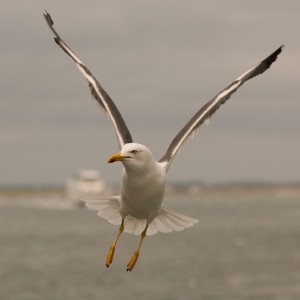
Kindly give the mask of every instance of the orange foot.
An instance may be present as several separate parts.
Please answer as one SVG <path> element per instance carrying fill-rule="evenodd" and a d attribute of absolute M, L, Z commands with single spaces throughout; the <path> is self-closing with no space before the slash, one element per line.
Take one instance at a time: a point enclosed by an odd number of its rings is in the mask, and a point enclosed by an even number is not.
<path fill-rule="evenodd" d="M 136 251 L 132 257 L 127 265 L 127 271 L 130 271 L 130 273 L 133 269 L 134 268 L 139 256 L 139 251 Z"/>
<path fill-rule="evenodd" d="M 108 268 L 112 262 L 113 260 L 115 249 L 114 245 L 113 247 L 112 245 L 107 256 L 106 261 L 106 267 Z"/>

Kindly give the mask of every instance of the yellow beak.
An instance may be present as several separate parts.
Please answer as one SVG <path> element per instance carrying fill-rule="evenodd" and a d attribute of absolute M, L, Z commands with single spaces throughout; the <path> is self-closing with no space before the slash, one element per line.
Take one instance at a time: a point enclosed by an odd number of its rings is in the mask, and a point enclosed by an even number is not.
<path fill-rule="evenodd" d="M 108 163 L 112 163 L 117 161 L 121 161 L 126 157 L 124 157 L 119 153 L 117 154 L 115 154 L 110 157 L 109 156 Z"/>

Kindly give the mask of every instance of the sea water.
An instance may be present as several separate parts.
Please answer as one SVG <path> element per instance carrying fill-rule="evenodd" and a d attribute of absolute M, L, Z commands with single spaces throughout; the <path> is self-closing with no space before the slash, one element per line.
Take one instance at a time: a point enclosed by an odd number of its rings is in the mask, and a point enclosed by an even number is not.
<path fill-rule="evenodd" d="M 131 272 L 126 272 L 126 266 L 138 243 L 139 237 L 124 233 L 119 240 L 112 265 L 107 270 L 105 263 L 107 252 L 117 233 L 118 228 L 99 218 L 94 211 L 61 204 L 59 199 L 52 201 L 40 199 L 22 199 L 2 201 L 0 205 L 0 300 L 46 300 L 61 299 L 66 300 L 103 299 L 107 300 L 114 299 L 150 299 L 223 299 L 233 300 L 238 299 L 300 299 L 300 200 L 296 197 L 273 197 L 257 195 L 242 195 L 226 197 L 219 196 L 195 196 L 191 197 L 177 196 L 169 197 L 167 206 L 199 220 L 199 223 L 187 230 L 146 237 L 135 269 Z"/>

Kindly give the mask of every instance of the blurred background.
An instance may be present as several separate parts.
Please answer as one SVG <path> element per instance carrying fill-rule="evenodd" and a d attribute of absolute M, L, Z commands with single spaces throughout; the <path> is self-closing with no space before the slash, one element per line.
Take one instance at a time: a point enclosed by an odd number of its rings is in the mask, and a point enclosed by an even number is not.
<path fill-rule="evenodd" d="M 284 43 L 286 47 L 276 63 L 263 75 L 246 83 L 214 117 L 208 127 L 203 128 L 199 136 L 187 145 L 170 170 L 169 179 L 173 181 L 203 181 L 207 183 L 216 183 L 232 181 L 250 181 L 286 182 L 299 180 L 300 170 L 299 152 L 300 104 L 297 97 L 300 41 L 298 37 L 299 17 L 299 4 L 294 1 L 252 1 L 247 3 L 239 1 L 108 1 L 91 1 L 87 4 L 80 1 L 3 1 L 1 12 L 1 101 L 0 136 L 1 160 L 0 179 L 1 185 L 54 185 L 61 184 L 72 172 L 82 168 L 96 168 L 105 174 L 105 179 L 110 182 L 119 182 L 120 166 L 106 164 L 106 158 L 118 150 L 115 135 L 111 125 L 92 100 L 85 80 L 72 62 L 53 41 L 52 35 L 43 18 L 42 10 L 47 9 L 52 15 L 57 30 L 71 47 L 93 72 L 117 104 L 126 121 L 135 141 L 148 145 L 158 159 L 163 155 L 171 140 L 196 111 L 229 83 Z"/>
<path fill-rule="evenodd" d="M 299 31 L 300 3 L 291 0 L 283 1 L 141 1 L 136 0 L 120 1 L 29 1 L 2 0 L 0 14 L 0 66 L 0 95 L 1 99 L 0 122 L 0 299 L 7 299 L 114 299 L 118 297 L 125 299 L 183 299 L 299 299 L 300 265 L 300 201 L 300 145 L 299 58 L 300 48 Z M 216 113 L 209 126 L 204 126 L 199 135 L 187 144 L 170 169 L 167 196 L 168 206 L 201 220 L 196 226 L 182 233 L 160 234 L 146 240 L 138 265 L 132 274 L 126 274 L 126 264 L 137 244 L 137 237 L 126 235 L 121 239 L 114 264 L 108 271 L 104 265 L 106 253 L 118 229 L 99 219 L 94 212 L 78 209 L 78 192 L 89 188 L 102 193 L 117 193 L 121 170 L 121 164 L 106 164 L 107 157 L 118 151 L 115 134 L 111 125 L 90 95 L 87 83 L 70 58 L 54 43 L 52 34 L 43 19 L 43 8 L 51 14 L 57 31 L 98 79 L 120 109 L 135 141 L 147 145 L 158 160 L 163 155 L 172 139 L 196 111 L 229 83 L 285 43 L 285 49 L 268 71 L 248 82 Z"/>

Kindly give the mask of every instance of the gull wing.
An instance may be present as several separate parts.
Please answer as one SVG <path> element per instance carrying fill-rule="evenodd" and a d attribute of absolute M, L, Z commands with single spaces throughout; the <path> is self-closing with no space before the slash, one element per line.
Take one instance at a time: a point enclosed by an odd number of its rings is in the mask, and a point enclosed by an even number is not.
<path fill-rule="evenodd" d="M 203 106 L 188 122 L 175 137 L 164 155 L 159 161 L 167 170 L 171 164 L 175 156 L 187 140 L 189 140 L 201 125 L 210 119 L 216 111 L 221 107 L 240 86 L 248 80 L 266 71 L 277 58 L 277 57 L 281 52 L 284 46 L 284 44 L 262 61 L 239 77 Z"/>
<path fill-rule="evenodd" d="M 106 113 L 112 122 L 117 135 L 118 142 L 120 149 L 125 144 L 133 141 L 130 133 L 123 118 L 118 109 L 110 97 L 97 80 L 85 65 L 67 45 L 58 34 L 53 27 L 54 23 L 50 15 L 47 11 L 44 11 L 44 16 L 47 23 L 54 34 L 54 40 L 75 62 L 80 71 L 86 79 L 88 81 L 92 96 L 99 103 L 101 107 Z"/>

